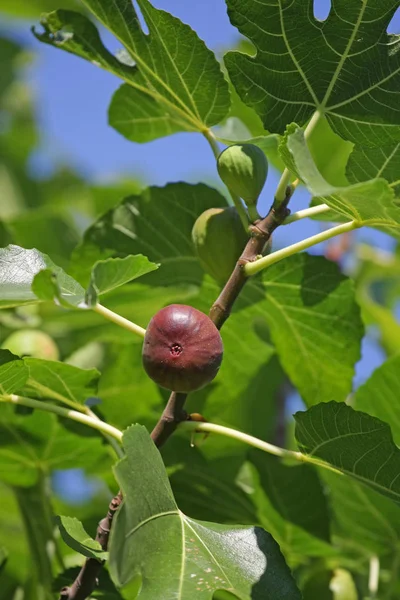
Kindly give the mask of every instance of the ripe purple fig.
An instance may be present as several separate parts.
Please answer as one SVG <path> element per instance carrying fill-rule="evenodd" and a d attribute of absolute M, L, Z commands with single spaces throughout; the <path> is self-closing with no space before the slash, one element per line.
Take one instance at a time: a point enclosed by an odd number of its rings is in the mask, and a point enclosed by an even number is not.
<path fill-rule="evenodd" d="M 223 344 L 219 331 L 209 317 L 195 308 L 186 305 L 172 304 L 162 309 L 154 315 L 149 324 L 145 335 L 142 356 L 144 368 L 151 379 L 164 388 L 178 392 L 190 392 L 201 388 L 213 380 L 217 373 L 221 364 L 223 353 Z"/>

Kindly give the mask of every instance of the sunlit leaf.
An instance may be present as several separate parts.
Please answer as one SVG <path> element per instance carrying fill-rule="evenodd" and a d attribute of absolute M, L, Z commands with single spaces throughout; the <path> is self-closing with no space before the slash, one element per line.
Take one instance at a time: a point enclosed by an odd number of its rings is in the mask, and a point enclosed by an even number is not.
<path fill-rule="evenodd" d="M 400 143 L 387 146 L 372 147 L 356 145 L 350 156 L 347 168 L 347 176 L 352 183 L 373 179 L 378 177 L 386 179 L 398 196 L 400 192 Z"/>
<path fill-rule="evenodd" d="M 359 309 L 355 301 L 354 288 L 351 280 L 341 274 L 337 265 L 321 257 L 298 254 L 272 266 L 263 273 L 261 282 L 250 281 L 242 293 L 237 305 L 254 304 L 254 313 L 267 322 L 282 366 L 309 406 L 321 402 L 326 402 L 332 399 L 345 400 L 351 389 L 355 365 L 360 356 L 360 346 L 363 330 Z"/>
<path fill-rule="evenodd" d="M 135 8 L 129 0 L 117 0 L 112 4 L 99 0 L 83 0 L 85 4 L 102 24 L 109 29 L 124 46 L 124 51 L 116 56 L 110 54 L 101 41 L 97 28 L 85 17 L 77 13 L 61 10 L 42 16 L 43 33 L 34 33 L 38 39 L 84 58 L 118 76 L 126 82 L 116 93 L 110 107 L 110 123 L 128 138 L 138 142 L 144 142 L 179 131 L 201 131 L 219 122 L 227 113 L 230 101 L 228 87 L 215 56 L 204 44 L 190 27 L 168 13 L 153 7 L 148 0 L 138 0 L 138 4 L 149 30 L 149 36 L 143 32 Z"/>
<path fill-rule="evenodd" d="M 157 269 L 158 265 L 149 261 L 146 256 L 140 255 L 128 256 L 124 258 L 112 258 L 102 261 L 97 262 L 93 267 L 89 286 L 86 295 L 86 300 L 89 306 L 94 306 L 97 302 L 98 296 L 105 294 L 128 282 Z"/>
<path fill-rule="evenodd" d="M 399 82 L 399 69 L 398 36 L 388 35 L 386 30 L 398 6 L 398 0 L 371 0 L 367 2 L 334 2 L 327 21 L 322 22 L 314 18 L 312 1 L 292 2 L 288 0 L 250 0 L 245 3 L 240 0 L 227 0 L 228 12 L 232 24 L 256 46 L 256 55 L 252 57 L 236 52 L 228 53 L 224 58 L 231 80 L 242 99 L 256 110 L 268 131 L 282 133 L 289 122 L 295 121 L 303 126 L 316 110 L 325 115 L 333 130 L 345 139 L 367 145 L 387 145 L 389 140 L 400 141 Z"/>

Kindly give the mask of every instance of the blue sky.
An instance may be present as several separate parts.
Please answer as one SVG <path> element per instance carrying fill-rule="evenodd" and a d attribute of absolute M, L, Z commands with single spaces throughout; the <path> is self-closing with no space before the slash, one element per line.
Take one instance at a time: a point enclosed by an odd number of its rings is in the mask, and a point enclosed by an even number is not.
<path fill-rule="evenodd" d="M 204 138 L 198 134 L 179 134 L 143 145 L 132 144 L 107 125 L 107 108 L 112 95 L 119 85 L 119 81 L 113 76 L 74 56 L 37 42 L 28 30 L 34 22 L 10 22 L 2 27 L 33 49 L 37 58 L 27 72 L 27 77 L 35 91 L 38 114 L 44 135 L 43 146 L 33 159 L 32 168 L 37 172 L 45 174 L 54 159 L 68 163 L 89 180 L 106 181 L 122 173 L 134 177 L 138 176 L 148 184 L 163 185 L 169 181 L 184 180 L 194 182 L 216 177 L 215 160 Z M 155 6 L 169 11 L 194 28 L 209 47 L 218 52 L 233 46 L 239 40 L 239 35 L 229 22 L 224 0 L 152 0 Z M 291 243 L 317 232 L 319 226 L 315 223 L 302 221 L 298 224 L 280 229 L 275 238 L 275 246 Z M 362 381 L 383 358 L 383 354 L 368 339 L 364 345 L 364 359 L 359 366 L 357 380 Z M 386 236 L 366 230 L 358 234 L 362 239 L 386 248 L 392 247 L 392 241 Z M 261 210 L 265 211 L 273 194 L 278 178 L 276 173 L 271 172 L 261 200 Z M 292 202 L 292 209 L 304 208 L 309 201 L 305 190 L 299 190 Z M 321 18 L 326 16 L 329 6 L 328 0 L 315 0 L 315 14 Z M 111 50 L 116 50 L 120 47 L 107 33 L 102 37 Z M 396 14 L 390 31 L 398 33 L 400 29 L 400 14 Z"/>

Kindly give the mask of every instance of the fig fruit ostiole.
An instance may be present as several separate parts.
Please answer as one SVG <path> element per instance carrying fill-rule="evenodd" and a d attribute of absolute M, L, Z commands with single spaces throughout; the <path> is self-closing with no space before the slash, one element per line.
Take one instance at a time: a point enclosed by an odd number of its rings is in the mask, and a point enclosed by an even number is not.
<path fill-rule="evenodd" d="M 209 317 L 195 308 L 185 305 L 173 304 L 162 309 L 153 316 L 147 328 L 144 340 L 142 355 L 143 365 L 150 378 L 162 387 L 177 392 L 191 392 L 201 388 L 213 380 L 217 373 L 221 364 L 223 355 L 223 344 L 219 331 Z"/>
<path fill-rule="evenodd" d="M 212 276 L 221 286 L 227 282 L 249 238 L 249 234 L 244 229 L 239 214 L 233 206 L 225 208 L 211 208 L 202 213 L 197 219 L 192 230 L 192 239 L 196 253 L 205 272 Z"/>
<path fill-rule="evenodd" d="M 236 144 L 228 147 L 220 154 L 217 160 L 217 164 L 218 172 L 222 180 L 230 190 L 243 199 L 248 207 L 253 207 L 257 204 L 258 198 L 265 184 L 268 172 L 268 162 L 264 153 L 259 147 L 252 144 Z"/>

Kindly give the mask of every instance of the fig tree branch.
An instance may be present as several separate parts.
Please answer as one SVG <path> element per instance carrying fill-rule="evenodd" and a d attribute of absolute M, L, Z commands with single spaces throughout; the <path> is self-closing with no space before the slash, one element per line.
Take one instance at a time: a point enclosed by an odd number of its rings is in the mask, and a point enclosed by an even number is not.
<path fill-rule="evenodd" d="M 285 202 L 281 203 L 277 209 L 272 207 L 265 218 L 251 225 L 249 229 L 251 236 L 228 281 L 210 310 L 209 316 L 219 330 L 229 316 L 230 312 L 235 301 L 247 280 L 244 268 L 247 263 L 255 261 L 262 252 L 265 245 L 270 238 L 273 232 L 285 219 L 289 215 L 287 205 L 291 196 L 291 188 L 288 188 Z M 184 404 L 188 394 L 172 392 L 165 409 L 151 434 L 152 439 L 157 447 L 161 447 L 173 433 L 181 422 L 187 420 L 187 414 L 184 410 Z"/>
<path fill-rule="evenodd" d="M 71 586 L 65 587 L 61 589 L 59 600 L 84 600 L 89 597 L 96 588 L 98 584 L 98 577 L 102 569 L 104 562 L 93 558 L 87 558 L 77 577 Z M 114 516 L 122 501 L 122 496 L 120 491 L 111 501 L 107 515 L 99 523 L 97 530 L 95 539 L 99 542 L 103 550 L 107 552 L 108 546 L 109 536 Z"/>

